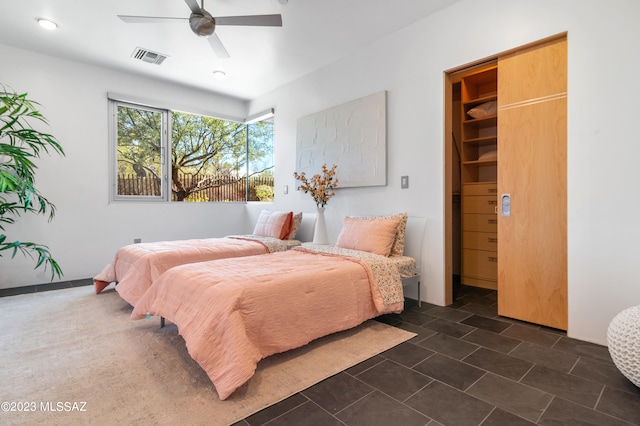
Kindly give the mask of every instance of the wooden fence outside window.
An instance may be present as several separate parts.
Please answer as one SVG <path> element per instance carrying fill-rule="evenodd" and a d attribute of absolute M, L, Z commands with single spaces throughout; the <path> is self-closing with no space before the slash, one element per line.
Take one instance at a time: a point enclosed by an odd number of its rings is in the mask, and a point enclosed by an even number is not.
<path fill-rule="evenodd" d="M 246 193 L 247 178 L 238 179 L 227 177 L 221 177 L 216 179 L 217 182 L 215 186 L 197 191 L 191 194 L 185 201 L 192 202 L 234 202 L 257 201 L 270 201 L 259 198 L 256 192 L 256 188 L 262 186 L 270 187 L 273 195 L 274 180 L 273 177 L 259 177 L 250 177 L 248 180 L 249 188 L 247 201 Z M 126 175 L 118 175 L 118 195 L 143 196 L 160 196 L 161 192 L 160 178 L 150 177 L 139 177 L 134 174 L 128 174 Z M 186 187 L 204 179 L 205 175 L 200 175 L 182 174 L 180 177 L 182 184 Z M 172 194 L 173 201 L 176 201 L 175 194 Z M 263 191 L 258 191 L 259 195 Z"/>

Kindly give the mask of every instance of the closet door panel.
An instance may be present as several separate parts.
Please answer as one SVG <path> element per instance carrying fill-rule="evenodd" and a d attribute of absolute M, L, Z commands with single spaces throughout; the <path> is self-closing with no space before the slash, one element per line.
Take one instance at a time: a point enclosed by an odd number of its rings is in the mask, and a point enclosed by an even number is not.
<path fill-rule="evenodd" d="M 567 326 L 567 273 L 566 142 L 566 97 L 506 110 L 501 113 L 499 128 L 500 138 L 500 175 L 498 186 L 499 194 L 511 194 L 510 217 L 498 217 L 498 314 L 505 316 L 566 330 Z"/>
<path fill-rule="evenodd" d="M 567 182 L 566 174 L 567 148 L 567 48 L 566 37 L 513 53 L 498 60 L 498 198 L 503 194 L 510 194 L 510 216 L 498 214 L 498 314 L 559 329 L 567 330 L 568 313 L 567 292 Z"/>
<path fill-rule="evenodd" d="M 566 94 L 567 56 L 567 39 L 561 39 L 538 46 L 528 48 L 500 59 L 498 70 L 498 82 L 499 102 L 501 106 L 517 104 L 521 102 L 528 102 L 540 100 L 550 96 L 556 96 L 560 94 Z M 562 75 L 565 78 L 557 78 Z"/>

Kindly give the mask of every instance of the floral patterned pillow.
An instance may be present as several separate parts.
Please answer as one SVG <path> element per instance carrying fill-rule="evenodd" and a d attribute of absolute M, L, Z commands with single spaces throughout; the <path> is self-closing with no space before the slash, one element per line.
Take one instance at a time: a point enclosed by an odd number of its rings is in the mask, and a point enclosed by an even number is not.
<path fill-rule="evenodd" d="M 300 227 L 303 215 L 303 214 L 304 213 L 300 212 L 299 213 L 293 214 L 291 231 L 290 232 L 286 239 L 289 240 L 293 240 L 298 232 Z"/>

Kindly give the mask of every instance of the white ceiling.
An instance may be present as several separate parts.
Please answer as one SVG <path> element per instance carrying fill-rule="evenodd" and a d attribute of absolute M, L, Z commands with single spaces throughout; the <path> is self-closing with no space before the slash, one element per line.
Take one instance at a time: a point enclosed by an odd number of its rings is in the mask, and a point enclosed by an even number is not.
<path fill-rule="evenodd" d="M 205 0 L 204 7 L 214 16 L 282 14 L 283 27 L 256 27 L 218 26 L 216 32 L 230 54 L 231 58 L 217 59 L 206 40 L 192 33 L 186 21 L 148 24 L 126 24 L 117 18 L 117 14 L 182 17 L 187 18 L 191 12 L 183 0 L 0 0 L 0 43 L 109 68 L 179 83 L 243 99 L 252 99 L 350 54 L 354 51 L 460 0 L 288 0 Z M 161 66 L 133 60 L 131 55 L 137 46 L 170 56 Z M 48 31 L 38 27 L 36 17 L 50 18 L 60 26 L 56 31 Z M 223 69 L 227 75 L 224 80 L 216 80 L 211 73 L 216 69 Z M 385 52 L 380 52 L 380 58 L 384 62 Z"/>

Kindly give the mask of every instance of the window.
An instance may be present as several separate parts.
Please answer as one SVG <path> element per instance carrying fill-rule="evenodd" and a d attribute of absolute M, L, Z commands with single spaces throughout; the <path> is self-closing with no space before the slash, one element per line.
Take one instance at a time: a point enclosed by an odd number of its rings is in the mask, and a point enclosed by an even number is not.
<path fill-rule="evenodd" d="M 117 173 L 116 198 L 125 197 L 148 197 L 152 199 L 162 199 L 165 192 L 163 174 L 163 166 L 165 162 L 163 150 L 166 145 L 166 115 L 164 111 L 123 104 L 117 104 Z"/>
<path fill-rule="evenodd" d="M 262 121 L 248 125 L 247 135 L 248 159 L 249 192 L 247 196 L 249 201 L 273 201 L 274 197 L 274 171 L 273 152 L 274 134 L 272 122 Z"/>
<path fill-rule="evenodd" d="M 147 200 L 193 202 L 226 202 L 273 201 L 273 124 L 267 120 L 248 124 L 184 112 L 153 108 L 115 100 L 110 100 L 112 121 L 112 150 L 114 168 L 112 200 Z"/>

